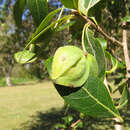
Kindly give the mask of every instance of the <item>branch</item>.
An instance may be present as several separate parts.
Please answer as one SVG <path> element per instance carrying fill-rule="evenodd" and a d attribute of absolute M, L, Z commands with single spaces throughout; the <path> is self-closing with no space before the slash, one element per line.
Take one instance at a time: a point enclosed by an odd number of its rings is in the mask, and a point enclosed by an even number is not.
<path fill-rule="evenodd" d="M 125 30 L 123 30 L 122 34 L 123 44 L 124 48 L 123 46 L 124 55 L 126 64 L 126 69 L 127 73 L 126 77 L 127 77 L 129 81 L 130 79 L 130 61 L 128 49 L 127 40 L 127 31 Z M 125 25 L 127 23 L 124 22 L 123 24 Z M 129 87 L 130 87 L 130 86 L 129 85 Z"/>
<path fill-rule="evenodd" d="M 122 123 L 120 123 L 120 121 L 116 118 L 112 119 L 115 121 L 115 126 L 114 124 L 115 130 L 122 130 Z"/>
<path fill-rule="evenodd" d="M 104 36 L 106 40 L 111 41 L 122 48 L 123 48 L 123 46 L 121 42 L 117 40 L 113 37 L 111 37 L 104 32 L 100 26 L 95 24 L 95 23 L 85 16 L 81 15 L 78 11 L 73 11 L 72 13 L 80 17 L 88 23 L 90 23 L 90 27 L 91 25 L 93 28 Z"/>
<path fill-rule="evenodd" d="M 79 120 L 78 120 L 70 126 L 72 127 L 70 128 L 75 128 L 79 122 L 81 122 L 80 118 Z"/>

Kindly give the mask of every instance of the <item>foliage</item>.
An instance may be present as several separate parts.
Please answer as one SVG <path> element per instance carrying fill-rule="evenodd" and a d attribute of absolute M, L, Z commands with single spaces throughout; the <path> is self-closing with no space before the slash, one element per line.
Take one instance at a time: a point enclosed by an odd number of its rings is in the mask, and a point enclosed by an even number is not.
<path fill-rule="evenodd" d="M 29 37 L 30 33 L 32 33 L 34 30 L 35 29 L 33 23 L 31 15 L 30 17 L 30 12 L 25 13 L 24 15 L 25 19 L 22 18 L 23 15 L 22 14 L 24 10 L 21 8 L 22 11 L 20 13 L 18 10 L 19 8 L 16 8 L 14 11 L 12 8 L 11 1 L 6 1 L 1 10 L 0 11 L 1 16 L 0 17 L 0 54 L 0 68 L 1 76 L 10 77 L 15 73 L 13 73 L 16 63 L 16 62 L 14 59 L 14 53 L 16 53 L 18 51 L 22 51 L 23 47 L 24 47 L 28 37 Z M 15 26 L 15 23 L 13 17 L 13 10 L 14 12 L 19 12 L 18 17 L 19 17 L 17 22 L 20 22 L 16 24 L 20 27 L 22 28 L 17 28 L 17 26 Z M 36 67 L 32 70 L 35 71 L 37 70 L 37 73 L 42 73 L 41 72 L 41 71 L 40 67 L 36 66 L 38 67 Z M 21 1 L 22 3 L 17 2 L 16 5 L 18 7 L 18 5 L 25 4 L 25 1 Z M 36 72 L 34 73 L 33 73 L 29 70 L 31 73 L 31 74 L 36 76 Z M 23 23 L 23 25 L 22 26 L 19 24 Z M 38 69 L 39 67 L 40 72 L 38 72 Z M 17 13 L 15 14 L 17 18 Z M 43 69 L 42 69 L 43 72 L 45 70 Z M 32 28 L 31 30 L 30 32 L 30 28 Z M 33 53 L 34 52 L 30 53 L 33 54 Z M 21 69 L 23 69 L 22 66 Z M 22 78 L 22 73 L 21 76 Z M 13 79 L 12 82 L 13 84 Z M 21 5 L 20 7 L 22 7 Z M 16 71 L 18 70 L 14 70 Z M 17 73 L 19 72 L 15 72 Z M 42 74 L 38 74 L 40 75 Z M 13 77 L 15 77 L 14 75 Z M 40 65 L 40 62 L 39 63 Z"/>
<path fill-rule="evenodd" d="M 15 54 L 15 59 L 20 63 L 25 63 L 32 62 L 36 59 L 46 59 L 42 53 L 46 47 L 52 46 L 49 43 L 51 39 L 57 31 L 62 31 L 60 30 L 68 29 L 74 27 L 72 21 L 75 17 L 79 17 L 79 20 L 83 21 L 81 27 L 82 33 L 81 44 L 77 46 L 82 47 L 86 60 L 89 54 L 93 55 L 98 65 L 97 70 L 99 73 L 94 75 L 89 71 L 88 77 L 83 85 L 79 86 L 76 88 L 71 85 L 65 85 L 60 83 L 62 82 L 56 82 L 57 79 L 52 81 L 54 85 L 58 92 L 61 96 L 70 106 L 83 113 L 92 117 L 101 117 L 99 118 L 109 117 L 111 118 L 116 117 L 120 122 L 124 122 L 119 113 L 119 110 L 122 102 L 128 102 L 128 95 L 127 97 L 128 89 L 128 85 L 126 82 L 121 91 L 119 88 L 121 88 L 118 86 L 117 90 L 119 90 L 121 97 L 117 96 L 119 101 L 115 105 L 114 98 L 110 95 L 114 95 L 114 91 L 112 89 L 110 84 L 104 83 L 107 79 L 107 74 L 113 74 L 117 68 L 123 70 L 124 68 L 127 70 L 122 62 L 123 60 L 118 61 L 119 58 L 115 58 L 113 55 L 113 51 L 119 44 L 119 48 L 124 46 L 117 40 L 115 38 L 122 35 L 120 27 L 123 28 L 121 24 L 123 18 L 125 22 L 129 22 L 128 11 L 129 7 L 128 6 L 128 1 L 125 2 L 121 0 L 117 1 L 112 0 L 108 1 L 104 0 L 103 1 L 97 0 L 61 0 L 62 4 L 66 7 L 72 9 L 71 13 L 63 16 L 62 15 L 64 7 L 61 9 L 57 9 L 47 14 L 47 0 L 38 0 L 31 4 L 28 0 L 26 4 L 27 4 L 37 27 L 35 32 L 30 36 L 25 47 L 23 51 Z M 77 62 L 68 68 L 65 64 L 66 68 L 64 72 L 61 76 L 62 77 L 68 73 L 68 69 L 70 72 L 77 65 L 78 65 L 80 60 L 77 60 L 74 54 L 70 55 L 75 59 L 69 63 L 71 64 L 74 60 Z M 53 71 L 53 57 L 51 57 L 46 60 L 45 64 L 50 76 Z M 100 26 L 98 25 L 103 24 L 102 27 L 108 30 L 108 35 L 104 32 Z M 70 79 L 78 73 L 75 71 L 70 75 Z M 68 50 L 65 55 L 69 56 L 73 50 Z M 15 18 L 16 23 L 19 18 L 22 14 L 18 14 Z M 39 8 L 44 5 L 45 6 L 44 11 L 41 16 L 42 8 Z M 60 12 L 58 18 L 54 20 L 54 18 L 58 12 Z M 14 7 L 18 9 L 17 0 Z M 69 78 L 65 80 L 61 79 L 63 82 L 68 82 Z M 89 68 L 94 68 L 92 62 Z M 32 44 L 35 49 L 37 46 L 37 50 L 32 49 Z M 112 64 L 112 67 L 110 68 L 107 64 Z M 61 62 L 59 57 L 57 64 Z M 126 67 L 129 61 L 125 61 Z M 34 5 L 34 4 L 38 5 L 37 6 L 37 11 Z M 114 37 L 108 36 L 112 33 Z M 107 42 L 102 38 L 104 37 L 106 38 Z M 24 10 L 19 8 L 20 12 Z M 114 45 L 110 45 L 113 41 Z M 98 13 L 95 12 L 99 9 Z M 104 10 L 105 14 L 102 14 Z M 99 19 L 95 19 L 99 16 Z M 92 61 L 91 57 L 89 61 Z M 77 77 L 77 83 L 79 80 Z M 113 24 L 110 23 L 111 20 Z M 81 53 L 76 53 L 79 55 Z M 115 12 L 115 8 L 117 9 Z M 38 16 L 36 19 L 36 15 Z M 127 73 L 129 74 L 129 70 Z M 39 3 L 42 2 L 42 4 Z M 104 19 L 101 18 L 104 17 Z M 109 63 L 106 62 L 109 61 Z"/>

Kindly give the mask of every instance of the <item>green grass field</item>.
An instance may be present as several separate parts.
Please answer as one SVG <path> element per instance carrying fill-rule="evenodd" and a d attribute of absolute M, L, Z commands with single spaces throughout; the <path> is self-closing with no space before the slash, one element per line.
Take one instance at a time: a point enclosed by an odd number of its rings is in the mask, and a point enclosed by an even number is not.
<path fill-rule="evenodd" d="M 58 94 L 52 84 L 48 81 L 43 81 L 45 82 L 39 83 L 37 82 L 24 85 L 20 85 L 11 87 L 0 87 L 0 130 L 15 130 L 15 128 L 19 128 L 21 124 L 29 120 L 31 116 L 36 114 L 36 113 L 40 111 L 44 112 L 48 111 L 53 108 L 59 109 L 64 105 L 64 101 L 63 100 Z"/>
<path fill-rule="evenodd" d="M 35 81 L 28 82 L 24 85 L 19 85 L 11 87 L 0 87 L 0 130 L 50 130 L 50 126 L 51 127 L 57 123 L 61 122 L 63 115 L 64 117 L 64 112 L 62 112 L 64 104 L 63 100 L 56 91 L 51 82 L 46 80 L 46 81 L 41 82 Z M 86 128 L 82 130 L 84 130 L 88 129 L 89 130 L 95 129 L 96 130 L 104 130 L 107 128 L 111 130 L 114 130 L 114 124 L 110 123 L 111 120 L 102 121 L 98 120 L 97 121 L 90 118 L 87 122 L 91 125 L 85 126 Z M 123 125 L 123 130 L 130 130 L 130 112 L 126 111 L 128 112 L 124 112 L 123 116 L 125 120 L 125 122 Z"/>

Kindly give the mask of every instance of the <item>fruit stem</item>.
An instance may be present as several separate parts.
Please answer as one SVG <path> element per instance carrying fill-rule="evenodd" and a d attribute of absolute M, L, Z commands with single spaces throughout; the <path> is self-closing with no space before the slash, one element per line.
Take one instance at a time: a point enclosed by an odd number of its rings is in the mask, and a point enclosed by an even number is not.
<path fill-rule="evenodd" d="M 84 33 L 87 25 L 85 23 L 85 25 L 82 32 L 82 49 L 83 47 L 84 54 L 87 58 L 88 54 L 88 53 L 85 47 L 84 40 L 84 34 L 86 33 Z"/>

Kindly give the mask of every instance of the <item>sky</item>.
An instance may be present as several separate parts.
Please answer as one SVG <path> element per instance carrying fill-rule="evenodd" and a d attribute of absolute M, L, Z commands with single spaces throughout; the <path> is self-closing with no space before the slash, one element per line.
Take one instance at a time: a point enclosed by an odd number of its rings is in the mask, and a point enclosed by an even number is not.
<path fill-rule="evenodd" d="M 4 3 L 4 0 L 0 0 L 0 9 L 1 9 Z"/>

